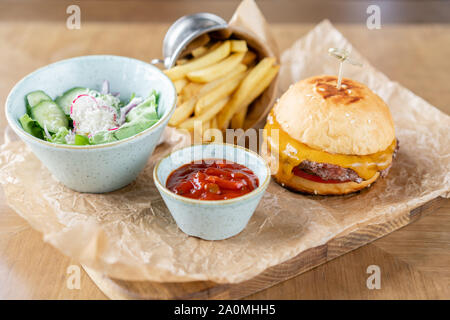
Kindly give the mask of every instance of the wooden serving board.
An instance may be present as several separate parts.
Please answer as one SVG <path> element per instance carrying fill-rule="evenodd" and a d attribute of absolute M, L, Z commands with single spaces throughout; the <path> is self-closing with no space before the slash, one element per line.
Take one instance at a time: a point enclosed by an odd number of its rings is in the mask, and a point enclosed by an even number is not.
<path fill-rule="evenodd" d="M 442 197 L 438 197 L 410 211 L 405 212 L 396 218 L 381 224 L 361 224 L 358 229 L 342 237 L 335 237 L 323 245 L 306 250 L 288 261 L 269 268 L 254 278 L 237 284 L 219 284 L 208 281 L 202 281 L 179 283 L 161 283 L 145 281 L 127 281 L 110 278 L 94 270 L 84 267 L 87 273 L 100 289 L 111 299 L 239 299 L 262 290 L 300 274 L 380 238 L 415 221 L 425 215 L 432 213 L 443 205 L 445 201 Z"/>

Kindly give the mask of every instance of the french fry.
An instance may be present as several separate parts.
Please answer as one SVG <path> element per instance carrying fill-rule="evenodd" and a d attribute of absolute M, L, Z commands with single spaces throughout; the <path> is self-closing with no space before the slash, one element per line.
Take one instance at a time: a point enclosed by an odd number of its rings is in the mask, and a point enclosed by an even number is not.
<path fill-rule="evenodd" d="M 185 64 L 190 60 L 186 58 L 181 58 L 183 59 L 179 59 L 176 61 L 176 65 L 181 65 Z"/>
<path fill-rule="evenodd" d="M 209 53 L 214 50 L 218 48 L 222 43 L 223 45 L 223 41 L 218 41 L 216 42 L 215 42 L 207 46 L 207 52 L 204 52 L 206 53 L 204 54 Z M 230 45 L 230 50 L 231 48 L 231 43 Z"/>
<path fill-rule="evenodd" d="M 217 63 L 203 69 L 198 70 L 194 71 L 188 73 L 187 76 L 190 81 L 203 83 L 210 82 L 219 78 L 225 75 L 233 70 L 242 60 L 245 54 L 243 53 L 234 53 L 227 58 Z"/>
<path fill-rule="evenodd" d="M 266 73 L 263 78 L 253 89 L 251 93 L 239 108 L 239 110 L 233 117 L 231 123 L 231 127 L 234 129 L 243 128 L 245 119 L 249 105 L 260 95 L 267 89 L 277 74 L 279 70 L 280 66 L 272 66 Z"/>
<path fill-rule="evenodd" d="M 176 66 L 163 72 L 173 81 L 178 80 L 184 77 L 187 73 L 204 68 L 213 64 L 225 58 L 229 55 L 230 51 L 230 40 L 225 41 L 218 47 L 212 51 L 198 58 L 194 58 L 189 62 L 182 65 Z"/>
<path fill-rule="evenodd" d="M 217 48 L 224 42 L 221 41 L 217 41 L 219 42 L 209 43 L 208 43 L 193 50 L 192 50 L 191 54 L 194 58 L 198 58 L 208 53 L 209 53 Z M 231 49 L 231 44 L 230 47 Z"/>
<path fill-rule="evenodd" d="M 208 141 L 204 139 L 205 135 L 208 131 L 210 127 L 210 121 L 206 121 L 196 120 L 194 124 L 194 128 L 189 132 L 194 135 L 193 136 L 194 140 L 194 144 L 199 144 Z M 181 130 L 185 130 L 187 129 L 178 128 Z"/>
<path fill-rule="evenodd" d="M 182 53 L 182 55 L 183 57 L 189 54 L 192 54 L 194 50 L 195 50 L 206 45 L 211 40 L 209 35 L 207 34 L 202 34 L 191 42 L 188 45 Z"/>
<path fill-rule="evenodd" d="M 239 73 L 213 90 L 206 94 L 200 97 L 198 101 L 195 106 L 195 114 L 200 115 L 212 105 L 226 97 L 232 94 L 240 84 L 242 80 L 246 74 L 244 73 Z"/>
<path fill-rule="evenodd" d="M 183 121 L 188 118 L 192 111 L 192 105 L 186 106 L 183 102 L 193 101 L 197 102 L 198 98 L 203 96 L 209 93 L 227 81 L 241 74 L 243 75 L 247 68 L 241 64 L 236 67 L 230 74 L 220 79 L 218 79 L 210 83 L 204 85 L 196 83 L 188 83 L 183 89 L 180 95 L 179 94 L 180 106 L 175 111 L 173 116 L 174 120 L 170 119 L 172 120 L 168 123 L 172 126 L 176 126 Z M 177 110 L 183 105 L 183 109 L 177 112 Z"/>
<path fill-rule="evenodd" d="M 208 50 L 206 46 L 202 46 L 197 48 L 193 50 L 192 49 L 191 55 L 192 53 L 192 56 L 196 58 L 201 56 L 207 52 Z"/>
<path fill-rule="evenodd" d="M 246 71 L 247 67 L 243 64 L 239 64 L 236 68 L 227 75 L 226 76 L 206 84 L 202 84 L 190 82 L 184 87 L 180 95 L 184 99 L 189 99 L 195 96 L 201 97 L 207 94 L 225 82 L 237 75 Z"/>
<path fill-rule="evenodd" d="M 241 62 L 247 66 L 254 62 L 256 58 L 256 54 L 252 51 L 247 51 L 242 61 Z"/>
<path fill-rule="evenodd" d="M 202 139 L 203 133 L 203 125 L 202 121 L 195 121 L 194 125 L 194 129 L 190 131 L 193 137 L 193 143 L 195 144 L 199 144 L 203 143 Z M 179 129 L 184 130 L 186 129 L 183 129 L 179 128 Z"/>
<path fill-rule="evenodd" d="M 216 128 L 211 127 L 203 133 L 203 141 L 206 142 L 223 142 L 223 135 L 222 131 Z"/>
<path fill-rule="evenodd" d="M 211 128 L 215 128 L 216 130 L 218 127 L 217 122 L 217 118 L 215 115 L 211 121 Z"/>
<path fill-rule="evenodd" d="M 173 82 L 176 89 L 177 94 L 179 94 L 182 90 L 188 83 L 188 80 L 184 78 L 177 80 Z"/>
<path fill-rule="evenodd" d="M 248 51 L 247 42 L 244 40 L 231 40 L 231 52 L 237 52 L 244 53 Z"/>
<path fill-rule="evenodd" d="M 226 129 L 228 126 L 233 116 L 238 110 L 242 104 L 251 93 L 252 89 L 256 87 L 257 83 L 261 82 L 265 74 L 271 67 L 275 63 L 275 58 L 271 57 L 268 57 L 261 60 L 246 76 L 234 94 L 229 102 L 224 108 L 218 117 L 218 123 L 219 129 Z"/>
<path fill-rule="evenodd" d="M 207 139 L 207 133 L 209 133 L 209 129 L 211 128 L 211 121 L 212 120 L 203 122 L 202 128 L 202 132 L 203 144 L 204 142 L 208 142 L 211 140 Z"/>
<path fill-rule="evenodd" d="M 224 41 L 216 41 L 218 42 L 210 43 L 209 43 L 192 51 L 191 53 L 194 58 L 198 58 L 207 54 L 218 48 L 223 42 Z M 230 50 L 231 48 L 231 43 L 230 45 Z"/>
<path fill-rule="evenodd" d="M 176 108 L 172 116 L 169 121 L 169 125 L 172 126 L 176 126 L 178 125 L 187 119 L 193 113 L 196 101 L 198 101 L 194 98 L 192 98 L 184 102 Z"/>
<path fill-rule="evenodd" d="M 205 132 L 203 136 L 204 141 L 211 142 L 223 142 L 223 135 L 222 131 L 218 129 L 217 124 L 217 115 L 210 120 L 210 129 Z"/>
<path fill-rule="evenodd" d="M 175 67 L 164 71 L 169 78 L 174 82 L 178 97 L 179 104 L 168 124 L 183 130 L 194 131 L 194 141 L 201 142 L 202 136 L 205 141 L 223 141 L 222 130 L 227 128 L 231 124 L 232 128 L 241 128 L 245 125 L 248 109 L 252 102 L 266 90 L 278 72 L 280 66 L 274 66 L 275 58 L 265 58 L 258 62 L 259 58 L 255 52 L 250 50 L 245 40 L 230 39 L 221 41 L 213 40 L 207 35 L 203 35 L 191 42 L 177 61 Z M 229 34 L 223 38 L 231 36 Z"/>
<path fill-rule="evenodd" d="M 223 141 L 224 140 L 222 131 L 216 128 L 212 128 L 214 129 L 211 129 L 206 132 L 206 136 L 204 139 L 207 141 L 211 142 L 222 143 Z"/>
<path fill-rule="evenodd" d="M 227 75 L 221 78 L 215 80 L 209 83 L 203 85 L 198 94 L 200 96 L 202 96 L 210 92 L 216 88 L 230 79 L 234 77 L 238 74 L 244 73 L 247 69 L 247 66 L 243 65 L 244 64 L 239 64 L 236 68 Z"/>
<path fill-rule="evenodd" d="M 182 98 L 189 99 L 197 95 L 203 87 L 203 85 L 202 84 L 190 82 L 183 88 L 180 94 L 180 95 L 184 97 Z"/>
<path fill-rule="evenodd" d="M 194 125 L 195 121 L 209 121 L 218 114 L 225 105 L 226 105 L 230 98 L 228 96 L 217 102 L 200 115 L 189 118 L 182 122 L 178 127 L 182 129 L 193 130 L 194 130 Z"/>
<path fill-rule="evenodd" d="M 206 137 L 205 133 L 210 129 L 210 125 L 211 121 L 210 120 L 208 121 L 203 121 L 202 126 L 202 132 L 203 142 L 205 142 L 205 135 Z"/>
<path fill-rule="evenodd" d="M 247 112 L 248 106 L 244 106 L 241 110 L 234 115 L 231 120 L 231 125 L 230 125 L 232 129 L 236 129 L 243 128 L 243 126 L 245 118 Z M 245 113 L 244 111 L 245 109 Z"/>

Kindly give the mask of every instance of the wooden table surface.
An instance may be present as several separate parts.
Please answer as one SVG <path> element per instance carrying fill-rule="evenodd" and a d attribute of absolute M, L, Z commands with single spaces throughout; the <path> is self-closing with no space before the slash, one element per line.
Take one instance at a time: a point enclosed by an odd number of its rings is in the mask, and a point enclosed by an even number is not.
<path fill-rule="evenodd" d="M 410 299 L 425 298 L 450 299 L 450 200 L 446 200 L 444 207 L 412 224 L 383 238 L 294 278 L 248 297 L 252 299 Z M 2 106 L 9 91 L 17 81 L 32 70 L 63 58 L 91 54 L 116 54 L 146 60 L 160 56 L 162 38 L 168 27 L 167 23 L 153 23 L 89 22 L 83 23 L 80 30 L 67 30 L 64 21 L 36 22 L 0 20 L 0 101 Z M 335 24 L 339 29 L 369 61 L 392 79 L 399 82 L 446 113 L 450 113 L 450 24 L 384 25 L 381 30 L 370 31 L 364 25 L 352 24 Z M 43 241 L 41 235 L 32 229 L 8 207 L 1 190 L 0 200 L 0 299 L 106 299 L 104 295 L 82 270 L 81 277 L 81 288 L 77 290 L 67 289 L 67 267 L 76 263 Z M 280 49 L 285 49 L 314 26 L 313 24 L 272 24 L 273 31 L 278 40 Z M 381 269 L 381 290 L 369 290 L 366 286 L 367 275 L 366 270 L 369 265 L 378 265 Z M 3 110 L 0 117 L 0 135 L 4 131 L 6 123 Z"/>

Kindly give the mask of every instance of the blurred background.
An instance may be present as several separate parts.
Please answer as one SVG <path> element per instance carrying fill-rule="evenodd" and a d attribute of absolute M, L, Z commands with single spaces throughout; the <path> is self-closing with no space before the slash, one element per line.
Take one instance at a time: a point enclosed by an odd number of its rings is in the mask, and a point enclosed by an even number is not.
<path fill-rule="evenodd" d="M 0 64 L 0 99 L 4 99 L 15 82 L 36 68 L 69 57 L 91 54 L 112 54 L 132 57 L 146 61 L 162 56 L 162 41 L 169 26 L 179 17 L 198 12 L 212 12 L 228 20 L 239 5 L 240 0 L 52 0 L 0 0 L 0 57 L 6 64 Z M 450 1 L 443 0 L 256 0 L 257 4 L 269 23 L 281 53 L 325 18 L 329 19 L 348 40 L 374 65 L 392 79 L 400 82 L 438 107 L 446 108 L 450 99 L 450 93 L 447 87 L 435 83 L 447 83 L 446 78 L 450 70 Z M 369 29 L 366 24 L 369 16 L 368 9 L 371 4 L 380 7 L 381 29 Z M 80 8 L 80 29 L 70 29 L 65 25 L 72 13 L 67 9 L 74 4 Z"/>
<path fill-rule="evenodd" d="M 225 18 L 229 18 L 240 1 L 236 0 L 83 0 L 79 1 L 69 0 L 0 0 L 0 21 L 11 20 L 37 20 L 54 21 L 66 18 L 65 9 L 68 5 L 75 4 L 83 6 L 83 17 L 84 21 L 162 22 L 169 22 L 185 14 L 206 11 L 218 14 Z M 444 0 L 380 0 L 376 1 L 358 0 L 258 0 L 257 2 L 269 21 L 273 23 L 316 23 L 326 18 L 335 23 L 364 23 L 367 17 L 365 10 L 369 5 L 374 4 L 378 5 L 383 13 L 382 19 L 384 23 L 450 23 L 450 1 Z"/>

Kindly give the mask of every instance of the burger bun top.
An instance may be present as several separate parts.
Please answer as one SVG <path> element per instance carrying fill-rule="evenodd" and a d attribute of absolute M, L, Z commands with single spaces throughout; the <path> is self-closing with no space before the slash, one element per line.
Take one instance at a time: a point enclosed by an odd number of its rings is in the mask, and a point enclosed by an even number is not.
<path fill-rule="evenodd" d="M 289 134 L 292 138 L 313 148 L 332 153 L 352 155 L 367 155 L 386 150 L 392 143 L 395 138 L 394 123 L 389 109 L 383 100 L 365 85 L 356 81 L 347 78 L 343 78 L 340 90 L 337 89 L 337 77 L 322 75 L 302 80 L 291 86 L 282 96 L 273 110 L 275 118 L 283 130 Z"/>

